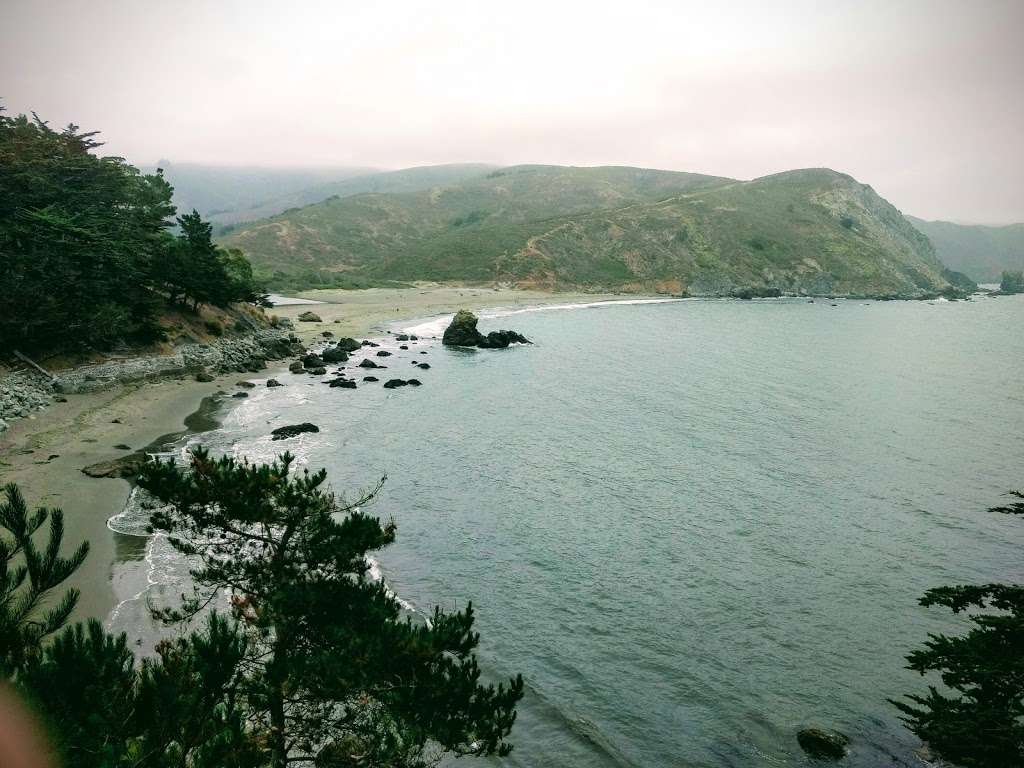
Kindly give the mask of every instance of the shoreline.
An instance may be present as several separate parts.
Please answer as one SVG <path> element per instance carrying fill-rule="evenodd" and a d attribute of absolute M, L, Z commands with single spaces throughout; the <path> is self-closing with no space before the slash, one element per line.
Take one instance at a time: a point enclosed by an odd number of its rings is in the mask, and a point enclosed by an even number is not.
<path fill-rule="evenodd" d="M 94 463 L 116 459 L 128 452 L 117 444 L 140 450 L 217 427 L 230 398 L 218 398 L 214 409 L 218 416 L 211 419 L 206 400 L 236 389 L 235 381 L 273 377 L 288 369 L 285 359 L 256 374 L 229 373 L 216 376 L 212 382 L 199 382 L 190 377 L 133 384 L 100 391 L 66 395 L 67 401 L 11 423 L 8 430 L 0 434 L 0 484 L 18 483 L 30 507 L 60 507 L 65 513 L 65 531 L 62 549 L 67 553 L 83 540 L 90 541 L 90 555 L 66 585 L 81 590 L 81 597 L 71 620 L 106 619 L 117 603 L 111 580 L 116 556 L 116 536 L 106 522 L 123 508 L 133 485 L 126 479 L 88 477 L 80 469 Z M 383 335 L 397 323 L 427 320 L 464 308 L 476 310 L 527 308 L 641 298 L 609 294 L 560 293 L 423 286 L 409 289 L 367 289 L 359 291 L 311 291 L 298 295 L 325 303 L 281 306 L 268 312 L 293 319 L 296 335 L 307 345 L 324 341 L 323 331 L 328 330 L 336 337 Z M 311 309 L 324 319 L 319 323 L 297 322 L 296 315 Z"/>

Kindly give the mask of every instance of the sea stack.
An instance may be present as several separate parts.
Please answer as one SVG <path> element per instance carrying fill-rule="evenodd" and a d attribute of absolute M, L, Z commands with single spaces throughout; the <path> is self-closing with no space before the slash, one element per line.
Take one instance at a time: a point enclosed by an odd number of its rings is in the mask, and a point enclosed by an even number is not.
<path fill-rule="evenodd" d="M 477 330 L 478 318 L 470 311 L 461 308 L 456 314 L 444 332 L 442 340 L 444 345 L 486 348 L 504 348 L 513 343 L 530 344 L 529 340 L 517 332 L 508 330 L 493 331 L 485 336 Z"/>

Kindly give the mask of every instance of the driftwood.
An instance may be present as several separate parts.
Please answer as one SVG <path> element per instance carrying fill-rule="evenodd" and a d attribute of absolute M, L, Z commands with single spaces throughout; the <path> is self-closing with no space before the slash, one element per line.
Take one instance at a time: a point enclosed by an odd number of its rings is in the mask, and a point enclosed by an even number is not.
<path fill-rule="evenodd" d="M 57 377 L 52 374 L 28 357 L 19 351 L 17 350 L 13 350 L 13 354 L 18 358 L 30 366 L 38 372 L 42 374 L 52 381 L 56 381 Z"/>

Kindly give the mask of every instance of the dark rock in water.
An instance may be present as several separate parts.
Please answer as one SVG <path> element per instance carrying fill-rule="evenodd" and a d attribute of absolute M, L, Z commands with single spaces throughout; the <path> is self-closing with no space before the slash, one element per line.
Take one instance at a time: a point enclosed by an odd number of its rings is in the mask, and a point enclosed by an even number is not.
<path fill-rule="evenodd" d="M 335 347 L 340 350 L 346 352 L 351 352 L 355 351 L 361 347 L 361 343 L 350 337 L 342 337 L 337 340 Z"/>
<path fill-rule="evenodd" d="M 284 386 L 280 382 L 275 379 L 271 378 L 267 380 L 266 385 L 268 388 Z"/>
<path fill-rule="evenodd" d="M 324 360 L 318 355 L 310 353 L 302 357 L 301 360 L 306 368 L 312 368 L 319 367 L 324 365 Z"/>
<path fill-rule="evenodd" d="M 797 739 L 800 746 L 812 758 L 839 760 L 845 756 L 847 747 L 850 743 L 850 738 L 836 731 L 828 731 L 817 728 L 807 728 L 798 732 Z"/>
<path fill-rule="evenodd" d="M 248 393 L 244 392 L 237 392 L 232 395 L 233 398 L 246 398 L 248 397 Z"/>
<path fill-rule="evenodd" d="M 400 351 L 401 350 L 408 350 L 409 348 L 407 345 L 403 344 L 399 346 Z"/>
<path fill-rule="evenodd" d="M 272 440 L 278 440 L 287 439 L 303 433 L 315 433 L 320 431 L 316 425 L 307 422 L 305 423 L 285 426 L 272 430 Z"/>
<path fill-rule="evenodd" d="M 302 322 L 322 322 L 320 316 L 311 311 L 306 311 L 298 315 L 297 319 Z"/>
<path fill-rule="evenodd" d="M 131 447 L 129 445 L 122 443 L 112 446 L 116 449 L 121 450 L 131 450 Z"/>
<path fill-rule="evenodd" d="M 414 378 L 407 380 L 407 384 L 411 386 L 421 386 L 422 382 L 418 381 L 420 380 Z"/>
<path fill-rule="evenodd" d="M 358 387 L 355 381 L 340 377 L 330 381 L 328 385 L 332 388 L 345 388 L 354 389 Z"/>
<path fill-rule="evenodd" d="M 781 291 L 779 288 L 763 286 L 748 286 L 742 288 L 734 289 L 731 293 L 731 297 L 747 300 L 755 298 L 774 298 L 781 297 Z"/>
<path fill-rule="evenodd" d="M 323 350 L 320 355 L 321 359 L 326 363 L 342 363 L 347 361 L 349 356 L 347 352 L 336 345 Z"/>
<path fill-rule="evenodd" d="M 417 367 L 424 370 L 430 369 L 431 366 L 427 363 L 417 363 Z"/>
<path fill-rule="evenodd" d="M 310 374 L 316 376 L 322 376 L 327 374 L 327 369 L 323 366 L 319 366 L 309 371 Z"/>
<path fill-rule="evenodd" d="M 477 346 L 483 348 L 507 348 L 511 343 L 528 344 L 532 343 L 524 337 L 516 332 L 508 330 L 491 331 Z"/>
<path fill-rule="evenodd" d="M 255 383 L 248 381 L 243 380 L 236 382 L 236 386 L 247 389 L 255 388 Z"/>
<path fill-rule="evenodd" d="M 329 338 L 327 339 L 333 338 L 333 332 L 329 331 L 323 331 L 321 335 L 325 338 Z"/>
<path fill-rule="evenodd" d="M 82 472 L 91 477 L 100 478 L 126 478 L 135 476 L 147 460 L 147 454 L 143 451 L 138 451 L 114 460 L 96 463 L 83 468 Z"/>
<path fill-rule="evenodd" d="M 494 331 L 485 336 L 476 329 L 478 319 L 473 313 L 463 309 L 458 311 L 444 333 L 442 339 L 444 344 L 450 346 L 465 346 L 485 348 L 504 348 L 513 343 L 530 344 L 529 340 L 516 332 L 507 330 Z"/>
<path fill-rule="evenodd" d="M 429 353 L 426 351 L 420 351 L 419 355 L 426 355 Z"/>
<path fill-rule="evenodd" d="M 407 341 L 410 339 L 409 335 L 405 334 L 400 334 L 396 336 L 396 340 L 401 341 Z"/>
<path fill-rule="evenodd" d="M 378 368 L 382 366 L 380 366 L 369 358 L 362 360 L 358 365 L 358 367 L 365 368 Z"/>
<path fill-rule="evenodd" d="M 399 387 L 406 386 L 408 382 L 404 380 L 398 379 L 390 379 L 382 386 L 385 388 L 391 389 Z"/>
<path fill-rule="evenodd" d="M 411 334 L 410 333 L 409 340 L 413 341 L 417 341 L 418 339 L 417 335 Z"/>
<path fill-rule="evenodd" d="M 303 373 L 305 368 L 303 363 L 300 361 L 295 361 L 289 365 L 289 371 L 293 373 Z"/>
<path fill-rule="evenodd" d="M 373 376 L 364 376 L 362 380 L 365 382 L 378 382 L 379 380 L 377 377 Z"/>
<path fill-rule="evenodd" d="M 361 346 L 375 348 L 380 346 L 379 344 L 368 340 L 364 340 L 361 342 Z"/>
<path fill-rule="evenodd" d="M 376 356 L 381 357 L 386 357 L 391 356 L 392 353 L 385 350 L 379 350 L 376 354 Z"/>
<path fill-rule="evenodd" d="M 195 375 L 195 380 L 198 382 L 206 383 L 214 381 L 215 377 L 210 373 L 206 371 L 201 371 Z"/>

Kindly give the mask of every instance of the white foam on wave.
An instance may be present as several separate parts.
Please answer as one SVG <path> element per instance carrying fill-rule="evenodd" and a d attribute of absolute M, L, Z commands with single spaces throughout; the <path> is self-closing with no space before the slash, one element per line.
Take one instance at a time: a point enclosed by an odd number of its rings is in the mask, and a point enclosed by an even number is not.
<path fill-rule="evenodd" d="M 432 626 L 431 622 L 428 616 L 417 609 L 415 605 L 404 599 L 392 590 L 385 579 L 379 562 L 371 556 L 366 556 L 366 561 L 368 568 L 368 572 L 370 579 L 376 583 L 383 584 L 386 594 L 398 602 L 403 609 L 419 616 L 424 620 L 428 628 Z"/>
<path fill-rule="evenodd" d="M 478 311 L 481 319 L 490 319 L 526 313 L 600 308 L 612 306 L 675 303 L 687 300 L 682 298 L 649 298 L 645 299 L 620 299 L 545 305 L 533 305 L 525 307 L 497 307 Z M 441 335 L 455 314 L 445 314 L 401 328 L 402 332 L 428 337 Z"/>

